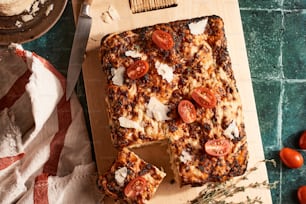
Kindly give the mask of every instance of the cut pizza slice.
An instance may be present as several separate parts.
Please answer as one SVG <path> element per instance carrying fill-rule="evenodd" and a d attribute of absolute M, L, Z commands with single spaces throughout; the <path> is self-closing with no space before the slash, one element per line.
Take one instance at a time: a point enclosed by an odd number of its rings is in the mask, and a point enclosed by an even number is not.
<path fill-rule="evenodd" d="M 100 176 L 98 182 L 98 186 L 109 196 L 116 200 L 125 201 L 129 203 L 138 203 L 140 204 L 145 203 L 152 198 L 156 191 L 166 174 L 153 165 L 148 163 L 141 159 L 134 153 L 126 148 L 123 148 L 118 154 L 117 158 L 114 162 L 110 169 L 104 175 Z"/>

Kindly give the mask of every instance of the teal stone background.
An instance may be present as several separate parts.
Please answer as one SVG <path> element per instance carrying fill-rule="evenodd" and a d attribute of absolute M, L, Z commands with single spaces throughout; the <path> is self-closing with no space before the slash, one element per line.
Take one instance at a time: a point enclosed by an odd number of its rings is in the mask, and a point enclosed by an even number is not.
<path fill-rule="evenodd" d="M 283 147 L 290 147 L 298 149 L 298 138 L 302 131 L 306 129 L 306 0 L 239 0 L 240 9 L 252 81 L 264 150 L 266 159 L 274 159 L 277 163 L 277 167 L 267 164 L 268 173 L 270 182 L 281 181 L 277 188 L 272 190 L 273 204 L 292 204 L 299 203 L 296 196 L 297 188 L 302 185 L 306 185 L 306 163 L 301 169 L 289 169 L 281 164 L 279 157 L 279 150 Z M 71 1 L 68 2 L 67 6 L 61 18 L 51 30 L 38 39 L 22 45 L 27 49 L 35 52 L 47 59 L 65 76 L 67 71 L 71 47 L 75 29 L 74 25 Z M 86 99 L 82 77 L 81 75 L 76 88 L 76 92 L 84 109 L 85 114 L 89 131 L 90 132 Z M 306 160 L 306 151 L 299 150 Z"/>
<path fill-rule="evenodd" d="M 298 149 L 298 140 L 302 131 L 306 129 L 306 0 L 280 0 L 276 1 L 252 0 L 240 0 L 239 3 L 251 74 L 255 97 L 258 116 L 265 154 L 266 159 L 274 159 L 278 162 L 276 168 L 268 164 L 267 166 L 270 182 L 281 181 L 277 188 L 272 190 L 273 203 L 291 204 L 298 203 L 296 194 L 299 186 L 306 185 L 306 165 L 299 169 L 290 169 L 282 165 L 279 159 L 279 150 L 284 147 L 290 147 L 296 149 L 301 152 L 306 160 L 306 152 Z"/>

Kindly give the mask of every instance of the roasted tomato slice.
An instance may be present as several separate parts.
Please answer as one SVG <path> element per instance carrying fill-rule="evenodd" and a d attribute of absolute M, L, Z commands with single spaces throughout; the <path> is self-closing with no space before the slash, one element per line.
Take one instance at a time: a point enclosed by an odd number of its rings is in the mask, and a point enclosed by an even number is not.
<path fill-rule="evenodd" d="M 172 36 L 168 33 L 164 31 L 160 30 L 155 30 L 152 34 L 152 41 L 160 48 L 165 50 L 169 50 L 174 46 L 174 42 Z"/>
<path fill-rule="evenodd" d="M 146 187 L 147 183 L 147 182 L 144 177 L 138 176 L 140 177 L 137 177 L 128 183 L 129 184 L 125 187 L 124 192 L 125 196 L 129 198 L 135 198 L 137 195 L 142 194 Z"/>
<path fill-rule="evenodd" d="M 147 61 L 143 60 L 137 60 L 127 68 L 127 74 L 130 79 L 138 79 L 142 77 L 147 73 L 149 69 L 149 65 Z"/>
<path fill-rule="evenodd" d="M 285 147 L 281 149 L 280 154 L 281 161 L 288 167 L 291 168 L 299 168 L 303 165 L 304 161 L 303 156 L 297 151 L 293 149 L 286 147 Z"/>
<path fill-rule="evenodd" d="M 302 149 L 306 149 L 306 131 L 304 131 L 301 135 L 299 139 L 299 147 Z"/>
<path fill-rule="evenodd" d="M 206 153 L 212 156 L 222 156 L 226 155 L 230 152 L 231 148 L 230 142 L 226 139 L 212 139 L 214 140 L 210 140 L 205 143 L 205 149 Z"/>
<path fill-rule="evenodd" d="M 306 186 L 300 186 L 298 189 L 297 193 L 298 199 L 300 204 L 306 204 Z"/>
<path fill-rule="evenodd" d="M 195 121 L 196 119 L 196 110 L 194 105 L 190 101 L 186 100 L 181 100 L 178 106 L 178 112 L 180 116 L 185 123 L 191 123 Z"/>
<path fill-rule="evenodd" d="M 207 88 L 203 87 L 198 87 L 192 91 L 191 96 L 196 102 L 196 103 L 205 108 L 214 108 L 216 106 L 217 100 L 215 95 L 213 91 Z"/>

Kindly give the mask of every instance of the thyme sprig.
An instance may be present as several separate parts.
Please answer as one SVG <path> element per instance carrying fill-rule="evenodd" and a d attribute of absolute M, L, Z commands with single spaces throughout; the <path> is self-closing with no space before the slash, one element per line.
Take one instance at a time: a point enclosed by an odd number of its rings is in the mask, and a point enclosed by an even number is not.
<path fill-rule="evenodd" d="M 191 204 L 257 204 L 262 204 L 263 202 L 260 197 L 251 198 L 247 195 L 245 201 L 239 201 L 238 203 L 232 202 L 226 202 L 225 199 L 229 197 L 233 197 L 236 194 L 240 192 L 245 192 L 246 189 L 254 189 L 263 188 L 272 189 L 276 187 L 279 182 L 277 181 L 270 183 L 267 181 L 250 183 L 246 185 L 238 185 L 243 181 L 248 180 L 248 176 L 253 172 L 257 170 L 259 164 L 264 162 L 267 163 L 272 163 L 276 168 L 276 164 L 275 160 L 264 160 L 259 162 L 253 167 L 247 170 L 244 176 L 238 178 L 238 179 L 220 183 L 209 183 L 204 190 L 201 191 L 197 197 L 189 202 Z"/>

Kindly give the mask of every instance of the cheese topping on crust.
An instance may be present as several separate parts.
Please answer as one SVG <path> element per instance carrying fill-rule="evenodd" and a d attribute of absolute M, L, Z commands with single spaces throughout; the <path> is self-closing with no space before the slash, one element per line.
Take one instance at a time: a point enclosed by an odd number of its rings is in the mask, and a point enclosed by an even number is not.
<path fill-rule="evenodd" d="M 158 61 L 156 61 L 155 64 L 155 66 L 159 75 L 161 75 L 163 79 L 165 79 L 169 84 L 173 79 L 174 78 L 173 71 L 174 71 L 172 67 L 171 67 L 166 64 L 162 63 Z"/>
<path fill-rule="evenodd" d="M 120 126 L 123 127 L 128 128 L 132 128 L 136 129 L 140 131 L 144 131 L 143 127 L 141 126 L 139 122 L 131 120 L 125 117 L 120 117 L 119 120 Z"/>
<path fill-rule="evenodd" d="M 229 125 L 224 131 L 224 135 L 230 139 L 232 140 L 232 139 L 240 137 L 239 136 L 239 131 L 235 121 L 233 120 Z"/>
<path fill-rule="evenodd" d="M 127 176 L 127 168 L 125 167 L 123 167 L 121 168 L 116 171 L 115 172 L 115 179 L 117 183 L 119 186 L 123 186 L 126 178 Z"/>
<path fill-rule="evenodd" d="M 118 68 L 119 69 L 113 68 L 111 70 L 113 78 L 112 76 L 113 85 L 114 84 L 120 86 L 122 86 L 124 81 L 125 67 L 122 66 Z"/>
<path fill-rule="evenodd" d="M 188 152 L 184 150 L 183 151 L 180 156 L 181 157 L 179 157 L 181 162 L 186 163 L 189 161 L 192 161 L 192 157 L 189 152 Z"/>
<path fill-rule="evenodd" d="M 137 58 L 141 58 L 142 56 L 143 55 L 139 52 L 134 50 L 129 50 L 125 52 L 125 55 L 128 57 Z"/>
<path fill-rule="evenodd" d="M 171 118 L 168 117 L 167 114 L 169 110 L 168 106 L 167 106 L 162 103 L 155 97 L 151 97 L 149 103 L 148 102 L 147 108 L 146 115 L 150 117 L 150 118 L 154 118 L 155 120 L 160 121 L 170 120 Z"/>
<path fill-rule="evenodd" d="M 188 25 L 190 30 L 191 34 L 196 35 L 202 34 L 205 30 L 207 22 L 208 19 L 206 18 L 198 22 L 195 22 L 191 23 Z"/>

